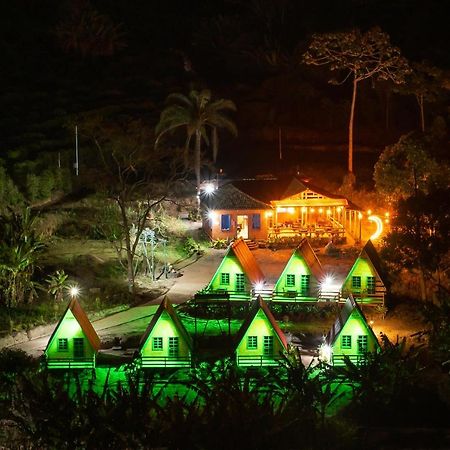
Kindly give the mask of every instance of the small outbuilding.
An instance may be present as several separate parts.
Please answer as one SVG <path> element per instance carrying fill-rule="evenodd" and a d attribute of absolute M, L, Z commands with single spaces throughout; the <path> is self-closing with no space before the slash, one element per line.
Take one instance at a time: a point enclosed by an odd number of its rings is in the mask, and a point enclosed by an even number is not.
<path fill-rule="evenodd" d="M 320 355 L 322 359 L 333 365 L 343 365 L 346 356 L 354 363 L 358 364 L 365 360 L 368 353 L 375 352 L 380 348 L 379 343 L 373 331 L 356 301 L 350 295 L 341 309 L 335 322 L 326 337 L 325 342 L 320 349 Z"/>
<path fill-rule="evenodd" d="M 96 362 L 96 356 L 100 346 L 100 339 L 77 299 L 73 298 L 68 305 L 62 317 L 50 338 L 44 353 L 47 367 L 51 369 L 74 369 L 95 368 Z"/>
<path fill-rule="evenodd" d="M 273 315 L 262 297 L 258 296 L 253 302 L 247 317 L 243 323 L 236 337 L 236 362 L 239 367 L 253 367 L 272 366 L 277 365 L 283 354 L 287 349 L 287 343 L 285 335 L 279 327 Z"/>
<path fill-rule="evenodd" d="M 273 300 L 284 301 L 309 301 L 317 299 L 319 291 L 319 284 L 324 278 L 324 272 L 320 262 L 311 246 L 305 237 L 294 251 L 275 285 L 273 295 Z"/>
<path fill-rule="evenodd" d="M 204 292 L 206 294 L 228 294 L 230 299 L 247 299 L 251 297 L 253 291 L 262 289 L 264 284 L 265 278 L 255 258 L 243 239 L 240 238 L 234 241 L 230 246 L 216 272 Z"/>
<path fill-rule="evenodd" d="M 382 264 L 379 255 L 370 239 L 368 240 L 349 272 L 342 286 L 341 294 L 344 298 L 350 295 L 358 299 L 358 301 L 366 303 L 380 303 L 384 304 L 388 280 L 382 268 Z"/>
<path fill-rule="evenodd" d="M 192 340 L 173 307 L 166 296 L 161 303 L 140 341 L 139 352 L 139 363 L 142 368 L 171 368 L 190 367 L 193 344 Z"/>

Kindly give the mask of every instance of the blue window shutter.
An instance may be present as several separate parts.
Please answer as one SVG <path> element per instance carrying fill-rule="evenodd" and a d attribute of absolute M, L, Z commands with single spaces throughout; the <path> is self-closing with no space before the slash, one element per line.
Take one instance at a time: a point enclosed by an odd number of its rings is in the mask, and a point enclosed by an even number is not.
<path fill-rule="evenodd" d="M 252 217 L 252 225 L 253 229 L 260 229 L 261 227 L 261 217 L 259 213 L 257 214 L 253 214 Z"/>
<path fill-rule="evenodd" d="M 230 230 L 230 228 L 231 218 L 229 214 L 225 214 L 221 215 L 221 230 L 226 231 Z"/>

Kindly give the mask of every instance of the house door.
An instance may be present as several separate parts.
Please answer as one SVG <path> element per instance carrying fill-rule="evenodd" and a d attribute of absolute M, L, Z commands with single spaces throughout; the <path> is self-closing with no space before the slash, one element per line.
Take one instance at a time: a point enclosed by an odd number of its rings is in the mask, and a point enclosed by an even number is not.
<path fill-rule="evenodd" d="M 248 239 L 248 215 L 237 215 L 237 238 L 242 237 L 240 238 L 247 239 Z"/>
<path fill-rule="evenodd" d="M 75 338 L 73 339 L 74 349 L 74 357 L 77 358 L 84 358 L 85 354 L 84 343 L 84 338 Z"/>
<path fill-rule="evenodd" d="M 264 336 L 263 341 L 263 352 L 264 356 L 273 356 L 274 347 L 273 342 L 273 336 Z"/>
<path fill-rule="evenodd" d="M 173 357 L 174 358 L 178 357 L 179 353 L 179 338 L 177 337 L 169 337 L 169 357 Z"/>

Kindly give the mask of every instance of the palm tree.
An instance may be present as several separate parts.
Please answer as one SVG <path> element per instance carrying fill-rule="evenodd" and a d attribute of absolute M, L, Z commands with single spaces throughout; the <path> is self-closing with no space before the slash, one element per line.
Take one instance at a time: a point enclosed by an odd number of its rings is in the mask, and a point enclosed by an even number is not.
<path fill-rule="evenodd" d="M 185 154 L 185 166 L 187 166 L 191 139 L 195 136 L 194 159 L 194 164 L 197 186 L 197 192 L 199 192 L 201 180 L 200 170 L 201 164 L 201 149 L 202 139 L 208 145 L 212 141 L 213 162 L 216 161 L 218 150 L 218 129 L 223 128 L 227 130 L 236 137 L 237 129 L 235 124 L 226 114 L 227 111 L 236 111 L 236 106 L 232 101 L 224 99 L 212 100 L 212 95 L 210 90 L 205 89 L 200 91 L 195 90 L 191 90 L 187 96 L 180 93 L 173 93 L 168 96 L 166 100 L 167 105 L 160 115 L 160 120 L 155 129 L 157 137 L 155 145 L 157 145 L 160 139 L 163 135 L 176 129 L 182 127 L 186 127 Z"/>

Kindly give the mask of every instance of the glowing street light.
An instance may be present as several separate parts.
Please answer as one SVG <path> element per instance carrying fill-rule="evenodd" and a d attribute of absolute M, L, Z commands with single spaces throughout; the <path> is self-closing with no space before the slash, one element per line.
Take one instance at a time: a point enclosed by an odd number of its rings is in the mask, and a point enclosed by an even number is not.
<path fill-rule="evenodd" d="M 215 189 L 215 185 L 212 183 L 206 183 L 203 188 L 203 192 L 208 195 L 210 195 L 214 193 Z"/>
<path fill-rule="evenodd" d="M 69 288 L 69 295 L 73 298 L 75 298 L 79 296 L 80 290 L 78 286 L 77 286 L 74 285 Z"/>

